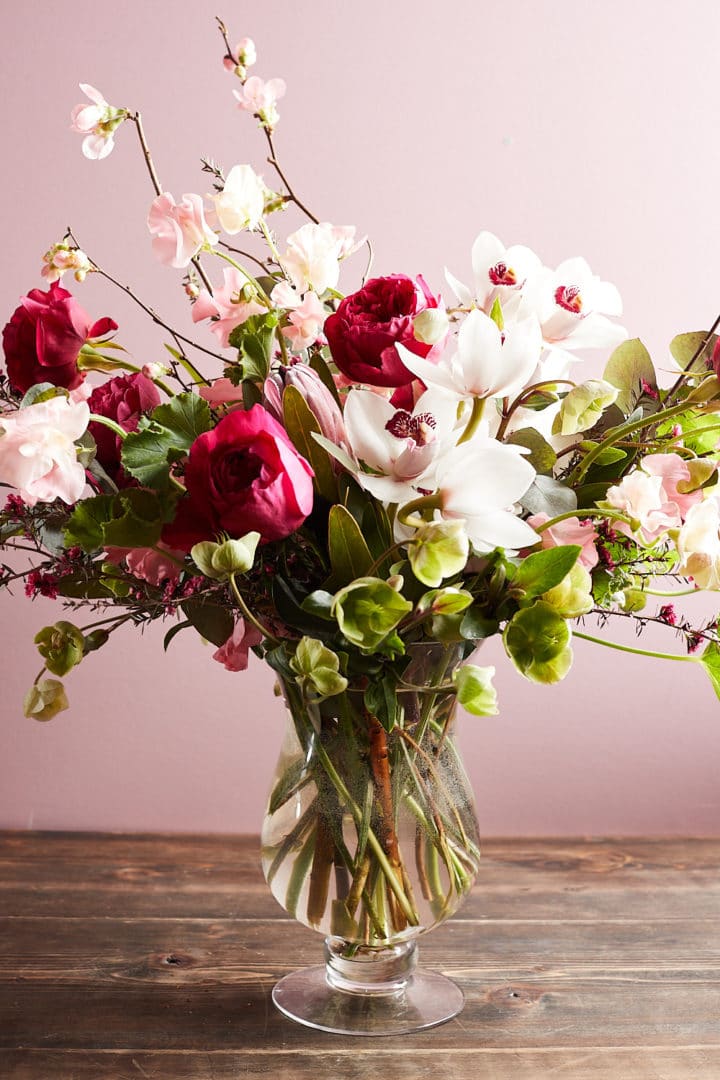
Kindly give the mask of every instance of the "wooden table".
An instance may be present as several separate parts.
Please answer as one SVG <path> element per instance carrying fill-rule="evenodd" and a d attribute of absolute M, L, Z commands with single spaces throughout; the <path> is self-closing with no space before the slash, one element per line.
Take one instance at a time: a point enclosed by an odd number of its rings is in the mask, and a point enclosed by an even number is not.
<path fill-rule="evenodd" d="M 463 986 L 468 1004 L 459 1018 L 427 1032 L 393 1039 L 350 1038 L 318 1033 L 285 1020 L 273 1007 L 269 992 L 277 977 L 300 965 L 320 962 L 321 937 L 286 918 L 262 882 L 255 838 L 0 833 L 0 1076 L 5 1080 L 88 1080 L 92 1078 L 174 1080 L 264 1076 L 279 1080 L 370 1078 L 400 1080 L 495 1080 L 554 1077 L 673 1080 L 720 1079 L 720 840 L 499 840 L 487 842 L 478 885 L 459 915 L 422 941 L 422 963 L 451 975 Z"/>

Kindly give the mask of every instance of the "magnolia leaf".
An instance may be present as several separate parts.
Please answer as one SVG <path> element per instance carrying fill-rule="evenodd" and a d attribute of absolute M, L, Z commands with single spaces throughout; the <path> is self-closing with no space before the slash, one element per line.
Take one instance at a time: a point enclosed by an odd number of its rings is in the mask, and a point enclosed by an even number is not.
<path fill-rule="evenodd" d="M 316 491 L 330 502 L 336 502 L 338 489 L 336 478 L 329 455 L 312 436 L 321 434 L 319 423 L 299 390 L 295 386 L 289 385 L 283 390 L 282 403 L 284 425 L 291 440 L 296 449 L 310 464 L 314 472 L 313 483 Z"/>
<path fill-rule="evenodd" d="M 374 561 L 357 521 L 344 506 L 337 504 L 331 507 L 328 522 L 328 547 L 332 572 L 331 581 L 336 589 L 365 576 Z"/>
<path fill-rule="evenodd" d="M 657 382 L 654 368 L 649 352 L 638 338 L 623 341 L 612 353 L 603 373 L 603 379 L 617 388 L 619 392 L 615 403 L 626 416 L 632 413 L 647 386 L 653 391 L 657 391 Z"/>
<path fill-rule="evenodd" d="M 705 374 L 712 368 L 711 357 L 718 338 L 716 334 L 710 335 L 709 340 L 706 330 L 681 334 L 674 337 L 669 346 L 671 354 L 681 369 L 697 374 Z M 698 356 L 696 355 L 707 338 L 707 343 Z"/>
<path fill-rule="evenodd" d="M 577 509 L 577 500 L 574 491 L 559 481 L 550 476 L 536 475 L 533 482 L 520 500 L 521 505 L 532 514 L 546 513 L 551 518 Z"/>
<path fill-rule="evenodd" d="M 525 458 L 533 467 L 538 474 L 550 474 L 555 464 L 557 456 L 554 449 L 536 429 L 530 427 L 516 430 L 507 437 L 506 442 L 513 445 L 518 445 L 528 448 L 531 452 Z"/>
<path fill-rule="evenodd" d="M 187 392 L 178 395 L 155 408 L 149 418 L 141 418 L 138 431 L 130 433 L 124 439 L 121 452 L 121 460 L 124 468 L 142 484 L 160 490 L 167 490 L 170 486 L 170 465 L 187 453 L 197 437 L 212 428 L 212 420 L 209 405 L 198 394 Z"/>
<path fill-rule="evenodd" d="M 513 588 L 522 588 L 526 598 L 538 596 L 560 584 L 576 563 L 581 550 L 580 545 L 564 545 L 548 548 L 531 554 L 520 563 L 513 579 Z"/>

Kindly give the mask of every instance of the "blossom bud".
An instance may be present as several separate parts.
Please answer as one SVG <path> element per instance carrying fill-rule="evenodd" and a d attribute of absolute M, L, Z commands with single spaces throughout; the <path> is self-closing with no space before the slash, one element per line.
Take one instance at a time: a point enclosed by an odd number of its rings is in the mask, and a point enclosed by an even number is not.
<path fill-rule="evenodd" d="M 443 340 L 447 335 L 449 328 L 449 319 L 445 310 L 441 308 L 427 308 L 416 315 L 413 320 L 413 332 L 415 339 L 425 344 L 433 345 Z"/>
<path fill-rule="evenodd" d="M 343 445 L 346 441 L 345 427 L 341 410 L 331 393 L 315 370 L 305 363 L 295 363 L 284 371 L 285 385 L 294 386 L 302 395 L 318 423 L 321 432 L 325 437 L 336 445 Z"/>

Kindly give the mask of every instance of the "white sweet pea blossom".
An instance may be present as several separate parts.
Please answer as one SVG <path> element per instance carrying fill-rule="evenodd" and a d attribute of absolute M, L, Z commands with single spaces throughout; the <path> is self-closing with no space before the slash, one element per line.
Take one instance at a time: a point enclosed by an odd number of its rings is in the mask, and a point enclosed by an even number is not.
<path fill-rule="evenodd" d="M 347 441 L 356 460 L 352 470 L 361 486 L 384 503 L 406 503 L 416 498 L 421 487 L 434 492 L 433 466 L 438 458 L 454 440 L 454 430 L 457 408 L 453 399 L 430 390 L 421 395 L 412 412 L 397 409 L 383 396 L 372 391 L 354 388 L 348 392 L 345 403 L 344 418 Z M 374 471 L 372 475 L 361 468 L 360 462 Z"/>
<path fill-rule="evenodd" d="M 440 510 L 444 518 L 464 520 L 468 536 L 478 552 L 488 552 L 498 546 L 513 551 L 536 544 L 539 538 L 534 530 L 509 507 L 522 497 L 534 480 L 535 470 L 522 455 L 521 448 L 500 443 L 490 438 L 477 438 L 454 447 L 442 456 L 436 467 L 437 491 L 441 501 Z"/>
<path fill-rule="evenodd" d="M 576 257 L 563 261 L 554 272 L 543 266 L 528 282 L 523 291 L 519 315 L 534 314 L 540 323 L 544 341 L 548 347 L 566 346 L 570 350 L 589 348 L 613 348 L 627 337 L 626 329 L 609 321 L 606 316 L 618 316 L 622 314 L 622 303 L 617 287 L 593 274 L 584 258 Z"/>
<path fill-rule="evenodd" d="M 334 288 L 338 285 L 340 260 L 355 251 L 358 246 L 354 240 L 355 228 L 351 226 L 339 227 L 326 223 L 308 223 L 287 237 L 287 251 L 280 259 L 281 266 L 296 290 L 301 293 L 312 290 L 321 296 L 328 288 Z"/>
<path fill-rule="evenodd" d="M 228 173 L 222 193 L 212 196 L 218 222 L 223 231 L 229 235 L 234 235 L 246 229 L 251 230 L 256 228 L 263 216 L 266 189 L 262 180 L 248 164 L 234 166 Z"/>
<path fill-rule="evenodd" d="M 678 574 L 691 578 L 698 589 L 720 590 L 720 505 L 716 498 L 710 497 L 691 508 L 679 533 L 676 542 L 680 563 L 676 570 Z"/>
<path fill-rule="evenodd" d="M 90 413 L 88 402 L 59 395 L 45 401 L 22 408 L 10 414 L 0 415 L 0 482 L 15 487 L 26 504 L 33 507 L 37 502 L 51 502 L 58 498 L 71 506 L 81 497 L 86 483 L 84 466 L 78 461 L 76 442 L 87 429 Z"/>
<path fill-rule="evenodd" d="M 127 111 L 110 106 L 101 93 L 89 84 L 79 84 L 82 91 L 90 100 L 90 104 L 84 103 L 74 106 L 71 115 L 71 130 L 84 135 L 82 147 L 83 153 L 88 159 L 97 160 L 104 158 L 110 154 L 114 146 L 114 131 L 127 116 Z"/>
<path fill-rule="evenodd" d="M 475 309 L 465 319 L 458 334 L 456 353 L 449 358 L 443 357 L 435 364 L 410 352 L 402 346 L 397 346 L 404 365 L 426 384 L 443 390 L 457 398 L 480 398 L 514 396 L 527 384 L 537 367 L 542 348 L 540 328 L 535 320 L 527 319 L 514 324 L 502 334 L 494 321 L 482 311 Z"/>
<path fill-rule="evenodd" d="M 522 245 L 513 245 L 507 249 L 492 232 L 482 231 L 474 242 L 471 255 L 474 284 L 474 290 L 463 284 L 446 269 L 446 278 L 461 304 L 468 305 L 474 302 L 488 314 L 494 302 L 497 298 L 505 310 L 507 302 L 516 298 L 530 276 L 540 269 L 542 264 L 538 256 L 529 248 Z"/>

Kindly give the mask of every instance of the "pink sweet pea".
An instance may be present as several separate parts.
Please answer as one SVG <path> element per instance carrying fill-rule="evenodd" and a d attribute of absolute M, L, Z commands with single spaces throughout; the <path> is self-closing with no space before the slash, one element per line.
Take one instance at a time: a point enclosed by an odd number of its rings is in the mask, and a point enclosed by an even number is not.
<path fill-rule="evenodd" d="M 690 492 L 680 492 L 677 487 L 681 483 L 685 484 L 691 480 L 691 473 L 685 460 L 676 453 L 646 455 L 641 462 L 641 468 L 652 476 L 660 478 L 664 497 L 668 502 L 672 502 L 677 506 L 682 520 L 685 519 L 691 507 L 703 500 L 703 490 L 694 490 Z"/>
<path fill-rule="evenodd" d="M 245 81 L 240 91 L 234 90 L 233 93 L 237 100 L 240 108 L 250 112 L 257 116 L 263 126 L 272 131 L 279 121 L 279 115 L 277 109 L 277 101 L 286 94 L 286 82 L 280 78 L 275 78 L 265 81 L 257 76 L 252 76 Z"/>
<path fill-rule="evenodd" d="M 183 562 L 184 552 L 169 548 L 159 540 L 157 548 L 125 548 L 111 547 L 106 549 L 105 556 L 108 561 L 118 564 L 124 559 L 129 572 L 137 578 L 157 587 L 167 582 L 174 583 L 178 581 L 181 568 L 177 561 Z"/>
<path fill-rule="evenodd" d="M 283 334 L 288 338 L 293 348 L 298 351 L 306 348 L 318 340 L 327 314 L 316 293 L 311 291 L 306 293 L 301 303 L 292 310 L 289 316 L 289 325 L 282 329 Z"/>
<path fill-rule="evenodd" d="M 99 160 L 109 155 L 114 145 L 114 131 L 127 116 L 127 110 L 111 107 L 101 93 L 89 84 L 80 84 L 80 88 L 90 100 L 90 104 L 84 103 L 76 105 L 73 109 L 71 115 L 72 124 L 70 129 L 85 136 L 82 146 L 83 153 L 88 159 Z"/>
<path fill-rule="evenodd" d="M 13 413 L 0 416 L 0 482 L 16 488 L 27 505 L 33 506 L 38 502 L 51 502 L 59 498 L 70 506 L 80 498 L 85 487 L 85 469 L 78 460 L 76 442 L 87 429 L 90 413 L 90 409 L 85 401 L 73 401 L 62 394 L 42 402 L 20 409 Z"/>
<path fill-rule="evenodd" d="M 255 300 L 245 301 L 242 290 L 248 285 L 248 281 L 238 268 L 231 267 L 223 269 L 223 286 L 215 290 L 212 297 L 206 288 L 201 290 L 192 308 L 192 322 L 199 322 L 205 319 L 212 319 L 210 330 L 218 336 L 222 347 L 228 347 L 230 334 L 235 327 L 242 324 L 252 315 L 259 314 L 267 310 Z"/>
<path fill-rule="evenodd" d="M 213 659 L 223 664 L 226 670 L 234 672 L 245 670 L 248 666 L 249 648 L 262 642 L 262 634 L 253 626 L 247 624 L 241 616 L 236 623 L 232 634 L 227 640 L 213 655 Z"/>
<path fill-rule="evenodd" d="M 678 454 L 649 454 L 640 461 L 638 468 L 624 477 L 619 484 L 609 488 L 606 497 L 607 504 L 614 508 L 623 510 L 639 522 L 639 528 L 632 532 L 630 525 L 620 522 L 616 527 L 620 530 L 639 539 L 641 543 L 652 544 L 669 529 L 679 527 L 695 505 L 703 500 L 702 490 L 685 493 L 678 491 L 678 484 L 691 480 L 691 473 L 686 463 Z"/>
<path fill-rule="evenodd" d="M 578 545 L 582 548 L 577 561 L 589 571 L 598 564 L 599 558 L 595 545 L 598 534 L 590 520 L 581 521 L 577 516 L 563 520 L 540 534 L 543 548 L 568 545 Z M 541 525 L 550 520 L 549 516 L 543 512 L 527 518 L 527 524 L 536 529 Z"/>
<path fill-rule="evenodd" d="M 198 386 L 198 394 L 213 407 L 221 405 L 231 406 L 242 404 L 243 400 L 243 391 L 241 386 L 234 385 L 229 378 L 221 377 L 212 381 L 210 385 Z"/>
<path fill-rule="evenodd" d="M 217 237 L 206 221 L 202 197 L 196 194 L 184 194 L 178 205 L 170 193 L 164 192 L 153 200 L 147 221 L 149 231 L 153 236 L 152 246 L 154 254 L 163 264 L 185 269 L 202 248 L 217 244 Z"/>

